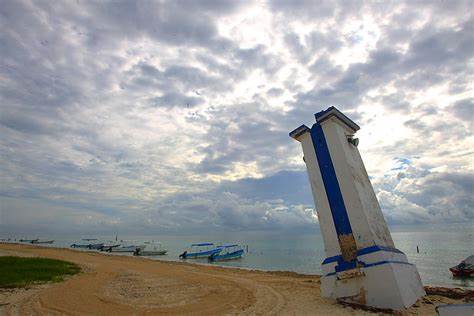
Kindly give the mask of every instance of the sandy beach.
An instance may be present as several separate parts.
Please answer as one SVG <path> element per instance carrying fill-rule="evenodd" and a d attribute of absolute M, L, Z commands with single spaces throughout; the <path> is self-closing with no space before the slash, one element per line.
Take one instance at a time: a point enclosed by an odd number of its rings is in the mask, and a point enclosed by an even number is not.
<path fill-rule="evenodd" d="M 59 314 L 82 315 L 86 314 L 107 315 L 179 314 L 208 315 L 212 314 L 291 315 L 374 315 L 374 312 L 343 306 L 334 301 L 320 297 L 320 281 L 318 275 L 303 275 L 290 272 L 267 272 L 199 265 L 183 262 L 166 262 L 133 257 L 110 255 L 100 253 L 14 244 L 0 244 L 0 255 L 38 256 L 65 260 L 79 264 L 84 271 L 59 283 L 34 286 L 28 289 L 0 290 L 0 314 L 5 315 Z M 440 304 L 459 303 L 464 301 L 436 295 L 428 295 L 402 314 L 411 315 L 435 315 L 435 306 Z"/>

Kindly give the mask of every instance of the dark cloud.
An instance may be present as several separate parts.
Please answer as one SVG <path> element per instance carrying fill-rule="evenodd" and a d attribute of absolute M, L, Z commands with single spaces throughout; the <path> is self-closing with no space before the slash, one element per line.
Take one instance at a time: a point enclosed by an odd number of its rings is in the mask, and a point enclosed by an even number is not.
<path fill-rule="evenodd" d="M 453 107 L 452 111 L 459 119 L 464 120 L 472 124 L 474 119 L 474 103 L 473 99 L 465 99 L 458 101 L 453 105 Z"/>
<path fill-rule="evenodd" d="M 204 101 L 201 99 L 196 97 L 183 95 L 176 93 L 168 93 L 162 96 L 152 98 L 149 102 L 152 106 L 173 107 L 177 106 L 186 107 L 193 107 L 202 103 Z"/>
<path fill-rule="evenodd" d="M 474 201 L 472 193 L 474 189 L 474 178 L 471 173 L 454 172 L 456 173 L 436 172 L 431 172 L 422 169 L 410 167 L 406 168 L 396 175 L 386 177 L 383 188 L 377 188 L 379 199 L 386 215 L 393 223 L 417 223 L 429 221 L 429 220 L 449 222 L 456 221 L 472 221 L 474 217 L 472 210 L 474 206 Z"/>
<path fill-rule="evenodd" d="M 308 0 L 287 1 L 285 0 L 276 0 L 272 1 L 269 1 L 270 8 L 278 13 L 284 14 L 288 14 L 292 16 L 299 17 L 303 17 L 307 18 L 311 17 L 315 19 L 318 18 L 327 18 L 332 17 L 336 13 L 337 7 L 333 5 L 330 1 L 322 1 L 316 2 Z"/>
<path fill-rule="evenodd" d="M 276 160 L 273 155 L 275 151 L 285 153 L 292 144 L 288 141 L 287 131 L 292 127 L 281 124 L 281 113 L 277 112 L 265 111 L 262 105 L 253 102 L 224 107 L 212 113 L 211 124 L 206 135 L 206 139 L 210 144 L 201 148 L 203 158 L 197 166 L 197 172 L 216 174 L 234 170 L 237 163 L 248 164 L 255 163 L 259 170 L 264 170 L 268 172 L 277 171 L 283 161 Z M 277 143 L 279 148 L 274 148 Z"/>
<path fill-rule="evenodd" d="M 0 124 L 8 128 L 21 132 L 28 134 L 42 134 L 51 132 L 52 129 L 54 129 L 54 125 L 48 123 L 46 119 L 41 120 L 41 119 L 33 117 L 29 117 L 13 111 L 6 110 L 2 112 L 0 119 Z"/>
<path fill-rule="evenodd" d="M 292 205 L 304 204 L 312 207 L 313 202 L 308 179 L 306 171 L 288 171 L 284 170 L 270 176 L 262 178 L 247 178 L 235 181 L 224 181 L 217 190 L 235 193 L 247 199 L 251 199 L 257 201 L 262 200 L 282 200 Z"/>
<path fill-rule="evenodd" d="M 267 95 L 271 97 L 276 97 L 281 96 L 284 92 L 284 90 L 279 88 L 272 88 L 267 91 Z"/>
<path fill-rule="evenodd" d="M 331 32 L 324 34 L 318 31 L 314 31 L 302 38 L 298 34 L 292 33 L 287 33 L 284 38 L 287 45 L 293 55 L 297 58 L 299 62 L 305 65 L 309 63 L 322 54 L 335 54 L 343 47 L 344 43 Z"/>
<path fill-rule="evenodd" d="M 458 30 L 451 28 L 439 28 L 428 25 L 413 37 L 406 53 L 403 54 L 390 47 L 381 47 L 371 52 L 367 62 L 351 64 L 347 69 L 338 76 L 336 71 L 331 73 L 338 79 L 329 82 L 325 77 L 322 85 L 319 81 L 311 91 L 300 94 L 295 102 L 297 104 L 309 104 L 317 100 L 323 104 L 330 104 L 337 105 L 342 104 L 346 107 L 353 107 L 359 104 L 369 91 L 398 80 L 396 87 L 406 90 L 413 89 L 426 89 L 434 85 L 441 85 L 451 78 L 451 74 L 460 71 L 465 72 L 465 77 L 470 76 L 465 66 L 467 62 L 473 58 L 472 54 L 474 41 L 472 29 L 472 20 L 459 23 Z M 311 68 L 317 76 L 320 73 L 327 74 L 324 69 L 332 69 L 328 62 L 323 59 L 323 64 L 319 61 L 315 62 Z M 396 109 L 407 108 L 409 104 L 405 99 L 394 107 L 392 100 L 387 100 L 387 107 Z M 296 49 L 301 51 L 301 47 Z"/>
<path fill-rule="evenodd" d="M 394 51 L 387 49 L 382 49 L 371 53 L 369 57 L 369 61 L 365 63 L 356 63 L 351 65 L 338 79 L 333 82 L 326 82 L 322 87 L 319 83 L 311 91 L 299 94 L 295 104 L 308 106 L 316 100 L 322 104 L 339 105 L 349 109 L 353 108 L 361 102 L 361 98 L 370 90 L 389 80 L 395 74 L 393 70 L 398 64 L 401 58 L 399 54 Z"/>
<path fill-rule="evenodd" d="M 213 21 L 217 17 L 235 12 L 242 4 L 237 1 L 224 1 L 219 4 L 214 4 L 210 1 L 198 1 L 194 2 L 184 1 L 169 1 L 165 2 L 145 1 L 136 2 L 130 1 L 108 1 L 104 2 L 90 2 L 85 4 L 85 10 L 91 14 L 91 18 L 82 18 L 80 22 L 93 24 L 92 30 L 87 32 L 89 45 L 102 46 L 104 41 L 108 44 L 117 45 L 111 40 L 136 38 L 146 36 L 154 40 L 177 46 L 199 46 L 210 47 L 214 49 L 225 50 L 232 43 L 220 37 Z M 96 18 L 100 23 L 94 22 Z"/>

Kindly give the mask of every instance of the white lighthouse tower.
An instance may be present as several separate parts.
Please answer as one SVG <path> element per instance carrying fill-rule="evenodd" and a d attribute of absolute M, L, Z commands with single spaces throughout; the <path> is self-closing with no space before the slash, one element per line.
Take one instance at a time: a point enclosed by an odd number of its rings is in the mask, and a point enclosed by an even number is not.
<path fill-rule="evenodd" d="M 354 138 L 354 133 L 361 128 L 333 106 L 325 110 L 315 114 L 316 122 L 311 129 L 303 125 L 291 132 L 290 136 L 302 144 L 304 155 L 325 247 L 326 258 L 322 263 L 323 276 L 321 284 L 322 296 L 375 307 L 399 310 L 411 306 L 419 298 L 425 294 L 418 271 L 414 265 L 408 262 L 406 255 L 395 247 L 357 147 L 358 139 Z"/>

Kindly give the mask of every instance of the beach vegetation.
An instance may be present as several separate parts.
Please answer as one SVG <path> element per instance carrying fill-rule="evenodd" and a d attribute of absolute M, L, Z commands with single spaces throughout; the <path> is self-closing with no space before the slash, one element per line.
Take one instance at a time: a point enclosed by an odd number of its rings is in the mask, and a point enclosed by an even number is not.
<path fill-rule="evenodd" d="M 26 287 L 33 284 L 37 284 L 49 282 L 58 282 L 63 281 L 64 277 L 68 275 L 73 275 L 81 271 L 79 266 L 73 263 L 60 260 L 46 258 L 30 257 L 0 256 L 0 288 L 7 288 Z"/>

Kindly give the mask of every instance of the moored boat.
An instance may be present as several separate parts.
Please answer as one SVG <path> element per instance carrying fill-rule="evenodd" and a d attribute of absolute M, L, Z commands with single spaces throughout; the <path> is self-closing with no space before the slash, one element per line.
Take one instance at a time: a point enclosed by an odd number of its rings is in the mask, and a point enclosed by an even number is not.
<path fill-rule="evenodd" d="M 238 244 L 234 244 L 232 245 L 227 245 L 219 246 L 221 250 L 209 256 L 209 260 L 212 261 L 222 261 L 238 259 L 242 257 L 244 252 L 244 251 L 241 246 L 237 245 Z"/>
<path fill-rule="evenodd" d="M 452 273 L 454 277 L 474 277 L 474 255 L 471 255 L 456 266 L 449 268 L 449 269 Z"/>
<path fill-rule="evenodd" d="M 134 255 L 141 256 L 151 256 L 162 255 L 166 255 L 167 251 L 167 250 L 163 248 L 161 243 L 153 243 L 146 242 L 143 248 L 137 248 L 137 249 L 134 253 Z"/>
<path fill-rule="evenodd" d="M 193 244 L 178 257 L 184 259 L 206 258 L 222 250 L 220 248 L 216 246 L 212 243 L 195 243 L 197 244 Z"/>

